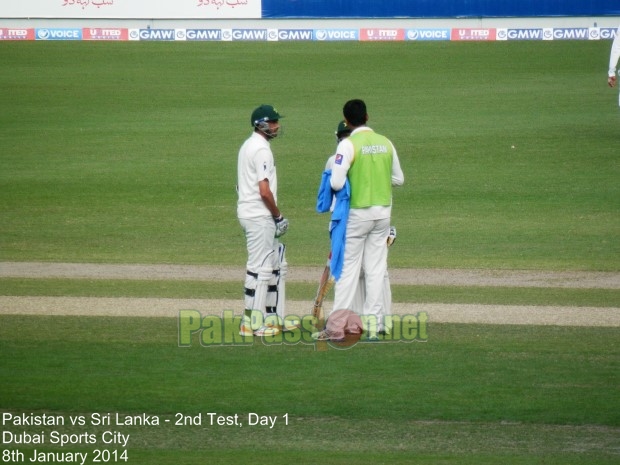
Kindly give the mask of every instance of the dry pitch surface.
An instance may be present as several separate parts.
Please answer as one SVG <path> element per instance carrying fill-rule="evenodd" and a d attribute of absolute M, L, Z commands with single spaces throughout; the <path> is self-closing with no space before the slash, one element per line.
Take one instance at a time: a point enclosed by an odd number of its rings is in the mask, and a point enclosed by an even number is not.
<path fill-rule="evenodd" d="M 177 317 L 179 310 L 198 310 L 204 315 L 210 314 L 219 315 L 225 310 L 233 310 L 240 315 L 243 305 L 241 294 L 237 300 L 209 299 L 119 298 L 0 296 L 0 314 L 123 316 L 158 317 Z M 393 314 L 406 314 L 427 313 L 429 322 L 493 324 L 517 324 L 620 327 L 620 307 L 571 307 L 498 305 L 394 303 Z M 516 287 L 620 289 L 620 272 L 559 272 L 496 270 L 391 269 L 390 276 L 392 284 L 486 287 L 491 286 Z M 0 262 L 0 278 L 42 278 L 167 280 L 243 281 L 244 272 L 243 268 L 185 265 L 137 265 L 81 264 L 26 262 Z M 288 276 L 290 282 L 317 283 L 323 269 L 310 267 L 291 267 Z M 304 301 L 287 300 L 287 314 L 302 316 L 311 312 L 313 295 Z M 326 302 L 325 310 L 329 312 L 331 302 Z"/>

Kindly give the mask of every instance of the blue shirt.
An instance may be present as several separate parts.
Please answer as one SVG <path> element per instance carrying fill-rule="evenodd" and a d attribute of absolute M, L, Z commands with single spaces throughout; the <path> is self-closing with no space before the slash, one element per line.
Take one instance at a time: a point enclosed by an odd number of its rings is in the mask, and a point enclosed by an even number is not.
<path fill-rule="evenodd" d="M 318 193 L 316 210 L 321 214 L 330 210 L 334 195 L 336 200 L 330 223 L 331 255 L 331 261 L 330 263 L 331 273 L 337 281 L 342 271 L 344 260 L 344 251 L 346 239 L 346 226 L 349 214 L 350 202 L 350 187 L 348 179 L 342 189 L 338 191 L 333 191 L 331 187 L 331 170 L 325 170 L 323 173 Z"/>

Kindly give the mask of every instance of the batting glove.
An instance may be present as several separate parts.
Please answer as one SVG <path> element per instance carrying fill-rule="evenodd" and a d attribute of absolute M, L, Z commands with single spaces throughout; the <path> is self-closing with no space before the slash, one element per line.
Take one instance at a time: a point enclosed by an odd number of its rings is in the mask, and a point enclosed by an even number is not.
<path fill-rule="evenodd" d="M 275 237 L 278 238 L 282 236 L 287 232 L 289 224 L 288 220 L 281 215 L 278 217 L 274 217 L 275 224 L 276 226 L 276 230 Z"/>
<path fill-rule="evenodd" d="M 387 240 L 387 246 L 389 247 L 395 242 L 396 238 L 396 229 L 394 226 L 390 226 L 389 234 Z"/>

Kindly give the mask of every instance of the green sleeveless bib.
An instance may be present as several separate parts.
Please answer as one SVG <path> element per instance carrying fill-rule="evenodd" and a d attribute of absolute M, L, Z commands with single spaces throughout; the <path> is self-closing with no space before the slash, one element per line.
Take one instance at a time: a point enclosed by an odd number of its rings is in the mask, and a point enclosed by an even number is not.
<path fill-rule="evenodd" d="M 372 131 L 361 131 L 349 137 L 355 149 L 355 157 L 348 173 L 351 189 L 351 195 L 350 204 L 351 208 L 364 208 L 374 206 L 387 206 L 391 205 L 392 192 L 391 179 L 393 155 L 392 146 L 387 138 Z"/>

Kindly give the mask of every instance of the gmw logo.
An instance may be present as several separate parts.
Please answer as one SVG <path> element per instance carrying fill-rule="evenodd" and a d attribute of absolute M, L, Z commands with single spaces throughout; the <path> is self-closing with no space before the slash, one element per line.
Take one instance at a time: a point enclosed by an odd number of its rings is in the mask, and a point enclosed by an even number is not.
<path fill-rule="evenodd" d="M 508 31 L 508 38 L 512 40 L 537 40 L 543 38 L 543 29 L 512 29 Z"/>
<path fill-rule="evenodd" d="M 267 40 L 267 31 L 264 29 L 234 29 L 232 32 L 232 40 Z"/>
<path fill-rule="evenodd" d="M 286 29 L 282 29 L 278 31 L 278 36 L 279 40 L 312 40 L 313 36 L 313 30 Z"/>
<path fill-rule="evenodd" d="M 600 28 L 599 31 L 599 37 L 601 40 L 610 39 L 614 39 L 616 31 L 616 29 L 610 28 Z"/>
<path fill-rule="evenodd" d="M 176 31 L 173 29 L 141 29 L 139 32 L 139 36 L 140 40 L 175 40 L 176 35 Z"/>
<path fill-rule="evenodd" d="M 586 28 L 561 28 L 557 29 L 554 29 L 553 34 L 554 39 L 566 40 L 581 39 L 587 39 L 589 35 L 589 30 Z"/>
<path fill-rule="evenodd" d="M 220 40 L 222 36 L 222 31 L 219 29 L 206 29 L 202 30 L 196 29 L 187 29 L 187 40 Z"/>

